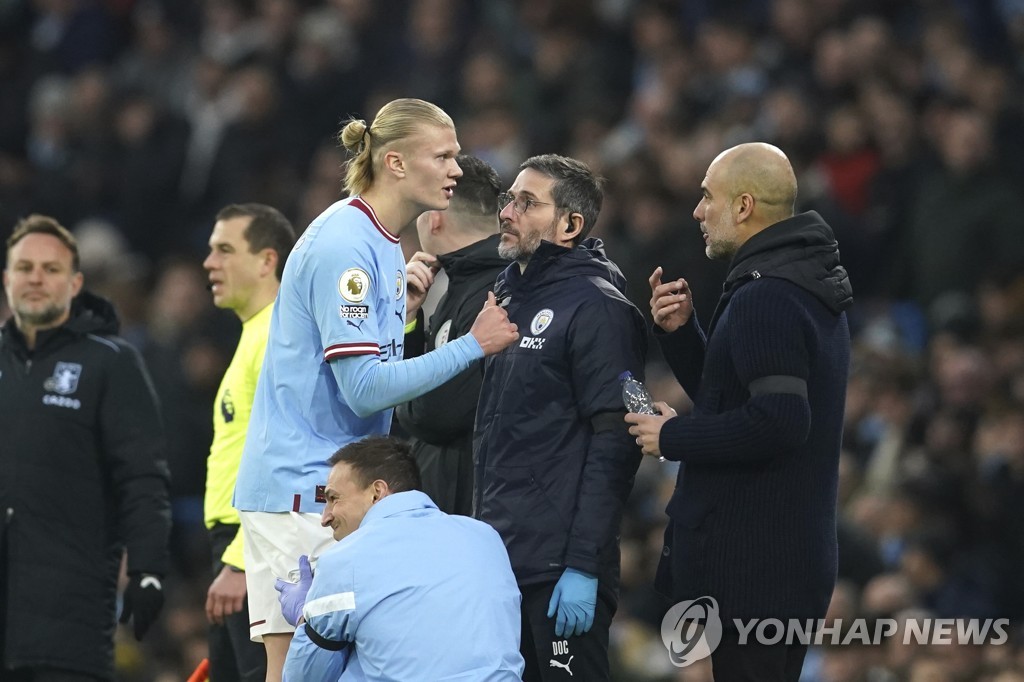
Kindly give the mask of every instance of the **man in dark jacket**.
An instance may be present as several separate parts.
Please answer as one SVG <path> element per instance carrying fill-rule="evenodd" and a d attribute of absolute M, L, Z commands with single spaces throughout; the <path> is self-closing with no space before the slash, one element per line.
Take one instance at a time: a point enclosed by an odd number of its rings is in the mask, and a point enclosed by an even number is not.
<path fill-rule="evenodd" d="M 163 601 L 161 579 L 167 569 L 170 520 L 167 471 L 161 455 L 162 437 L 154 392 L 136 351 L 115 334 L 119 323 L 109 302 L 84 292 L 75 237 L 51 218 L 34 214 L 19 223 L 7 243 L 7 263 L 2 279 L 13 318 L 0 329 L 0 503 L 5 518 L 0 529 L 0 637 L 3 680 L 60 681 L 110 680 L 114 678 L 113 648 L 119 567 L 126 547 L 129 582 L 124 597 L 121 622 L 133 621 L 135 637 L 141 639 L 158 614 Z"/>
<path fill-rule="evenodd" d="M 521 332 L 521 341 L 486 361 L 474 439 L 476 480 L 475 515 L 491 524 L 503 537 L 523 598 L 522 652 L 526 661 L 525 680 L 609 680 L 608 629 L 616 606 L 619 575 L 618 533 L 623 508 L 641 457 L 624 424 L 620 375 L 627 371 L 642 379 L 647 340 L 642 315 L 624 296 L 625 281 L 617 267 L 605 258 L 600 240 L 586 238 L 597 218 L 602 200 L 601 181 L 581 162 L 552 154 L 528 159 L 502 203 L 499 254 L 515 262 L 499 276 L 495 294 Z"/>
<path fill-rule="evenodd" d="M 661 267 L 651 275 L 653 317 L 665 358 L 695 405 L 691 414 L 679 417 L 661 402 L 662 416 L 627 415 L 643 452 L 682 462 L 675 491 L 667 510 L 670 520 L 657 581 L 658 589 L 677 601 L 709 597 L 716 601 L 725 630 L 712 658 L 715 680 L 798 680 L 806 648 L 798 644 L 740 644 L 734 619 L 817 619 L 825 616 L 835 581 L 837 567 L 836 514 L 838 467 L 850 349 L 846 310 L 852 303 L 851 288 L 832 231 L 817 213 L 792 214 L 797 188 L 792 166 L 781 151 L 769 145 L 750 142 L 722 152 L 709 167 L 694 216 L 700 222 L 709 258 L 732 259 L 724 290 L 705 334 L 694 313 L 686 280 L 661 283 Z"/>
<path fill-rule="evenodd" d="M 422 293 L 433 283 L 434 270 L 438 268 L 447 276 L 447 288 L 436 307 L 425 330 L 421 314 L 405 337 L 405 357 L 415 357 L 468 333 L 495 282 L 496 277 L 509 263 L 498 255 L 498 224 L 495 211 L 500 187 L 498 174 L 488 164 L 474 157 L 462 155 L 456 159 L 463 172 L 448 210 L 424 212 L 416 222 L 422 251 L 414 255 L 407 267 L 407 282 Z M 472 435 L 482 376 L 482 363 L 478 363 L 434 390 L 396 408 L 396 416 L 401 426 L 412 438 L 413 455 L 421 470 L 423 489 L 443 512 L 470 516 L 472 509 L 473 468 Z"/>

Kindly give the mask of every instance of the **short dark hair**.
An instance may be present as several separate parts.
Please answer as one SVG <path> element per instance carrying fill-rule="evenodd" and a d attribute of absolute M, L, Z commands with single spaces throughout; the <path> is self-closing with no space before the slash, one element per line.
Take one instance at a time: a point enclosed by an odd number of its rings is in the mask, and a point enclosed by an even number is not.
<path fill-rule="evenodd" d="M 457 188 L 452 200 L 453 209 L 481 216 L 494 216 L 496 212 L 497 200 L 501 190 L 501 182 L 498 173 L 486 162 L 478 158 L 468 155 L 457 155 L 456 160 L 464 174 L 457 180 Z"/>
<path fill-rule="evenodd" d="M 80 259 L 77 241 L 73 234 L 52 217 L 39 214 L 32 214 L 17 223 L 13 232 L 6 242 L 8 262 L 10 258 L 10 251 L 17 243 L 30 234 L 48 234 L 58 239 L 72 253 L 72 270 L 77 273 L 80 269 Z"/>
<path fill-rule="evenodd" d="M 278 259 L 275 273 L 279 282 L 281 279 L 286 260 L 296 240 L 295 231 L 290 221 L 278 210 L 270 206 L 257 203 L 244 203 L 225 206 L 217 214 L 216 221 L 245 217 L 251 218 L 251 222 L 242 235 L 249 244 L 249 250 L 253 255 L 266 248 L 271 248 L 276 252 Z"/>
<path fill-rule="evenodd" d="M 421 478 L 418 466 L 412 455 L 410 445 L 402 440 L 393 437 L 379 436 L 372 436 L 342 447 L 329 458 L 328 462 L 332 467 L 342 461 L 351 467 L 359 485 L 365 488 L 378 479 L 386 482 L 393 493 L 421 489 Z"/>
<path fill-rule="evenodd" d="M 576 159 L 554 154 L 546 154 L 529 158 L 521 164 L 520 170 L 532 169 L 556 180 L 552 190 L 553 200 L 557 208 L 572 213 L 580 213 L 583 218 L 583 229 L 574 241 L 574 245 L 578 244 L 589 235 L 595 225 L 602 206 L 604 179 L 596 174 L 584 163 Z"/>

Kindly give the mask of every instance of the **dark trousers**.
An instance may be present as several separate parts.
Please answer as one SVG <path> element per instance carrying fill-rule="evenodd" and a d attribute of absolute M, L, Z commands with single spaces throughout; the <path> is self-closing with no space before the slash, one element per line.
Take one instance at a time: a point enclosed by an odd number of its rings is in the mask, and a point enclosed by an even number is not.
<path fill-rule="evenodd" d="M 732 628 L 726 628 L 723 632 L 721 643 L 711 655 L 713 675 L 716 682 L 798 682 L 808 646 L 799 644 L 786 644 L 785 640 L 775 645 L 760 644 L 754 641 L 754 632 L 748 633 L 746 643 L 739 645 L 739 631 Z"/>
<path fill-rule="evenodd" d="M 594 623 L 590 631 L 580 636 L 557 637 L 554 631 L 556 619 L 546 617 L 555 582 L 536 585 L 522 586 L 522 631 L 521 652 L 525 660 L 524 682 L 561 682 L 567 680 L 594 682 L 610 681 L 609 652 L 609 631 L 614 609 L 602 596 L 598 596 Z"/>
<path fill-rule="evenodd" d="M 249 640 L 249 614 L 247 601 L 243 600 L 243 610 L 225 617 L 223 625 L 211 624 L 208 636 L 210 671 L 210 679 L 219 682 L 263 682 L 266 677 L 266 654 L 263 645 Z M 239 530 L 239 525 L 217 523 L 209 530 L 212 552 L 214 578 L 218 575 L 224 566 L 220 558 Z"/>

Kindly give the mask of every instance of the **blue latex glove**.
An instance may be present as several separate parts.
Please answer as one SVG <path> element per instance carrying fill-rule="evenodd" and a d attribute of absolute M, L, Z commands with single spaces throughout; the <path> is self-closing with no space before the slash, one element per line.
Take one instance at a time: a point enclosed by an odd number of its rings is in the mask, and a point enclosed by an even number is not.
<path fill-rule="evenodd" d="M 594 622 L 596 606 L 598 579 L 590 574 L 567 567 L 556 584 L 548 608 L 547 617 L 551 618 L 557 613 L 555 632 L 557 637 L 578 636 L 589 631 Z"/>
<path fill-rule="evenodd" d="M 284 617 L 291 625 L 296 626 L 301 616 L 308 592 L 312 583 L 313 575 L 307 555 L 300 555 L 299 560 L 299 581 L 295 583 L 278 578 L 275 582 L 275 588 L 279 593 L 279 599 Z"/>

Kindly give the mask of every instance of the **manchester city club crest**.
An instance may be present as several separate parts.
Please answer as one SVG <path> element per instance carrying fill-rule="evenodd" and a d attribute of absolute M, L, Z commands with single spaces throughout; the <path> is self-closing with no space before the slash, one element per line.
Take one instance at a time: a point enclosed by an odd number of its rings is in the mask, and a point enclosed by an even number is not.
<path fill-rule="evenodd" d="M 554 314 L 551 309 L 542 309 L 533 318 L 530 325 L 531 333 L 535 336 L 540 334 L 550 325 L 553 320 Z"/>
<path fill-rule="evenodd" d="M 82 370 L 82 365 L 77 363 L 62 362 L 58 362 L 55 367 L 53 375 L 45 380 L 43 386 L 45 390 L 57 393 L 61 395 L 69 395 L 75 392 L 78 386 L 79 380 Z"/>
<path fill-rule="evenodd" d="M 405 277 L 404 272 L 398 271 L 396 274 L 396 300 L 401 300 L 405 294 Z"/>

